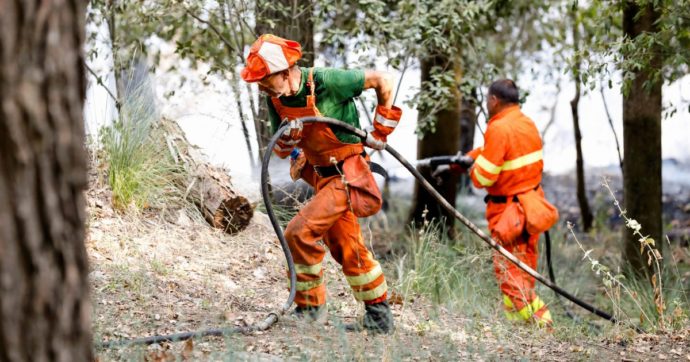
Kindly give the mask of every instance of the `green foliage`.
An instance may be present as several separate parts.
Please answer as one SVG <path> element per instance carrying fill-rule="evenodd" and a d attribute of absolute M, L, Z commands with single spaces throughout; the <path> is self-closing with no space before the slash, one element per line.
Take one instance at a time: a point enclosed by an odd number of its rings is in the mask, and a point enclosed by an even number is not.
<path fill-rule="evenodd" d="M 234 71 L 236 65 L 243 63 L 243 52 L 248 41 L 252 41 L 252 29 L 246 20 L 254 16 L 253 9 L 244 1 L 237 0 L 225 1 L 192 1 L 164 0 L 144 3 L 136 0 L 92 0 L 88 20 L 95 22 L 106 21 L 112 33 L 111 37 L 116 69 L 127 68 L 122 59 L 132 59 L 135 54 L 147 54 L 149 50 L 145 43 L 153 36 L 176 43 L 176 51 L 181 57 L 189 59 L 194 63 L 205 62 L 211 65 L 210 72 L 222 74 L 226 71 Z M 155 68 L 159 60 L 160 54 L 152 54 Z"/>
<path fill-rule="evenodd" d="M 644 87 L 648 90 L 652 84 L 659 82 L 672 82 L 689 73 L 690 57 L 690 0 L 661 0 L 657 1 L 637 0 L 632 1 L 642 10 L 649 3 L 659 15 L 659 20 L 655 25 L 656 31 L 643 33 L 634 38 L 626 37 L 622 30 L 622 24 L 624 1 L 598 1 L 590 2 L 584 13 L 590 20 L 591 43 L 590 47 L 581 49 L 581 55 L 586 61 L 587 72 L 582 75 L 593 90 L 600 78 L 608 78 L 613 70 L 608 66 L 611 62 L 621 72 L 623 95 L 631 93 L 631 82 L 640 71 L 651 71 L 651 77 Z M 641 11 L 634 17 L 638 20 L 641 15 Z M 609 87 L 613 86 L 609 81 Z"/>
<path fill-rule="evenodd" d="M 157 115 L 143 91 L 145 88 L 141 86 L 129 93 L 121 107 L 119 118 L 110 126 L 103 129 L 100 136 L 103 156 L 107 168 L 109 184 L 112 190 L 113 203 L 116 208 L 122 210 L 133 208 L 137 210 L 154 207 L 163 207 L 179 204 L 182 195 L 176 185 L 185 174 L 183 168 L 175 163 L 168 151 L 162 130 L 156 128 Z"/>

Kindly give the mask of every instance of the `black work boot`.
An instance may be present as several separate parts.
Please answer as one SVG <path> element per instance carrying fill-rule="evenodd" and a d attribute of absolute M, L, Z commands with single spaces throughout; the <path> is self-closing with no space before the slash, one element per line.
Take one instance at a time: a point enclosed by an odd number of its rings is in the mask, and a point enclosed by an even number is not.
<path fill-rule="evenodd" d="M 365 305 L 365 309 L 366 311 L 364 317 L 359 321 L 355 323 L 346 325 L 345 329 L 349 331 L 358 331 L 367 330 L 374 333 L 390 334 L 395 330 L 394 321 L 388 302 L 385 301 L 380 303 Z"/>
<path fill-rule="evenodd" d="M 327 311 L 327 306 L 328 305 L 324 304 L 319 306 L 304 306 L 306 307 L 297 306 L 293 312 L 292 311 L 292 316 L 300 320 L 321 324 L 325 324 L 328 316 Z"/>

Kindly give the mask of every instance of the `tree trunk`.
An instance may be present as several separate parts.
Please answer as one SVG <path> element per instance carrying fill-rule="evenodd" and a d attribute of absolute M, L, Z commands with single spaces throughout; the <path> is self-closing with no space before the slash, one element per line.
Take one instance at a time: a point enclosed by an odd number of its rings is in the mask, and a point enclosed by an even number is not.
<path fill-rule="evenodd" d="M 471 96 L 465 97 L 462 98 L 461 114 L 460 119 L 460 151 L 463 153 L 467 153 L 473 149 L 477 114 L 477 106 L 475 101 L 476 97 L 476 89 L 473 89 Z M 463 189 L 468 189 L 470 185 L 471 181 L 469 174 L 465 173 L 460 176 L 459 186 Z"/>
<path fill-rule="evenodd" d="M 281 37 L 297 41 L 301 44 L 303 56 L 297 64 L 308 67 L 313 66 L 315 56 L 314 39 L 314 23 L 312 13 L 313 5 L 311 0 L 276 0 L 272 1 L 264 0 L 257 0 L 256 5 L 257 20 L 254 33 L 260 34 L 271 33 Z M 271 137 L 267 106 L 263 96 L 259 100 L 259 111 L 255 121 L 255 127 L 259 146 L 260 160 L 263 156 L 267 145 Z"/>
<path fill-rule="evenodd" d="M 661 246 L 662 231 L 661 126 L 662 96 L 662 82 L 652 78 L 652 74 L 660 69 L 662 64 L 661 51 L 659 44 L 654 44 L 650 50 L 655 55 L 649 68 L 638 71 L 630 89 L 630 93 L 623 98 L 623 121 L 624 167 L 623 176 L 625 209 L 628 217 L 635 219 L 642 225 L 642 233 L 652 238 Z M 626 1 L 623 13 L 623 22 L 624 34 L 633 39 L 644 32 L 656 32 L 658 28 L 655 24 L 659 18 L 659 14 L 651 3 L 642 9 L 631 1 Z M 629 229 L 624 230 L 625 241 L 624 256 L 630 263 L 635 274 L 652 276 L 652 266 L 648 265 L 646 255 L 641 255 L 639 238 L 633 235 Z"/>
<path fill-rule="evenodd" d="M 254 156 L 252 147 L 252 143 L 246 121 L 248 117 L 245 113 L 242 105 L 241 98 L 240 82 L 244 82 L 233 73 L 232 78 L 230 81 L 233 92 L 235 96 L 236 105 L 237 107 L 240 119 L 240 122 L 245 140 L 249 158 L 252 166 L 256 166 L 256 160 Z M 250 93 L 248 98 L 252 98 L 251 93 Z M 250 107 L 251 109 L 251 102 Z"/>
<path fill-rule="evenodd" d="M 453 89 L 454 100 L 448 104 L 446 108 L 435 113 L 436 123 L 436 133 L 426 133 L 418 142 L 417 157 L 419 159 L 442 155 L 454 155 L 460 150 L 460 143 L 461 95 L 458 89 Z M 423 222 L 423 212 L 427 209 L 426 219 L 445 219 L 445 223 L 451 230 L 454 223 L 454 217 L 447 213 L 433 197 L 421 187 L 419 183 L 415 182 L 412 212 L 409 218 L 417 224 Z M 422 175 L 429 180 L 448 202 L 454 205 L 457 191 L 458 176 L 449 173 L 442 176 L 442 182 L 439 186 L 431 176 L 431 170 L 427 168 L 419 168 Z M 461 76 L 460 68 L 455 64 L 450 64 L 447 58 L 440 56 L 421 59 L 421 78 L 422 82 L 430 80 L 431 71 L 433 67 L 438 66 L 454 70 L 458 84 Z M 420 119 L 425 116 L 420 113 Z"/>
<path fill-rule="evenodd" d="M 23 0 L 19 1 L 0 1 L 0 157 L 0 361 L 93 361 L 91 344 L 87 254 L 84 246 L 85 224 L 83 192 L 87 185 L 82 106 L 86 87 L 82 49 L 84 38 L 86 2 L 74 0 L 54 1 Z"/>
<path fill-rule="evenodd" d="M 161 125 L 165 131 L 166 136 L 165 140 L 172 156 L 177 163 L 181 163 L 191 178 L 183 181 L 179 187 L 185 191 L 185 196 L 195 204 L 205 218 L 213 227 L 224 230 L 227 234 L 233 234 L 243 230 L 248 226 L 253 216 L 253 209 L 248 199 L 235 191 L 233 187 L 227 170 L 215 167 L 206 162 L 203 155 L 189 143 L 179 125 L 174 121 L 162 119 Z"/>
<path fill-rule="evenodd" d="M 587 232 L 591 229 L 593 221 L 593 216 L 588 202 L 586 190 L 586 179 L 584 173 L 584 165 L 582 149 L 582 137 L 579 122 L 579 114 L 578 109 L 581 92 L 581 81 L 580 77 L 581 65 L 581 60 L 577 54 L 573 69 L 573 73 L 576 89 L 576 94 L 570 103 L 573 119 L 573 123 L 576 151 L 576 166 L 577 188 L 577 198 L 581 213 L 583 230 Z M 573 46 L 575 54 L 579 52 L 579 42 L 580 36 L 578 19 L 576 14 L 573 18 L 572 32 L 573 38 Z"/>
<path fill-rule="evenodd" d="M 122 100 L 124 97 L 124 80 L 122 75 L 122 71 L 119 54 L 119 45 L 117 42 L 117 26 L 115 17 L 117 12 L 115 9 L 117 0 L 108 0 L 107 7 L 109 13 L 106 19 L 109 31 L 109 36 L 111 44 L 111 53 L 113 61 L 113 72 L 115 81 L 116 93 L 117 100 Z"/>

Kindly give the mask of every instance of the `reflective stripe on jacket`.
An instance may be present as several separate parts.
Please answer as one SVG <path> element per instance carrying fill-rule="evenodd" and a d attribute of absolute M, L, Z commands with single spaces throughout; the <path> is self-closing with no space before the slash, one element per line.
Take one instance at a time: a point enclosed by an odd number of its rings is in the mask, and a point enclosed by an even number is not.
<path fill-rule="evenodd" d="M 481 188 L 487 188 L 488 193 L 492 195 L 515 195 L 531 189 L 541 182 L 543 166 L 542 141 L 539 133 L 533 121 L 522 113 L 518 105 L 514 105 L 505 109 L 490 119 L 484 138 L 485 142 L 484 146 L 467 153 L 476 160 L 470 172 L 471 178 L 475 186 Z"/>

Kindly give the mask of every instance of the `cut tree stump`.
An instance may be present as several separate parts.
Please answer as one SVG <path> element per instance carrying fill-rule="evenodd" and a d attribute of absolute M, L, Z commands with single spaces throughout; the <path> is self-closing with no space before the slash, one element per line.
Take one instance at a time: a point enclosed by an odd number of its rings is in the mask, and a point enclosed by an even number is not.
<path fill-rule="evenodd" d="M 205 218 L 213 227 L 221 229 L 230 234 L 234 234 L 246 228 L 253 216 L 253 208 L 248 199 L 234 191 L 229 174 L 225 169 L 213 166 L 205 161 L 205 156 L 196 148 L 189 143 L 179 125 L 174 121 L 163 118 L 160 123 L 166 135 L 166 141 L 169 151 L 176 162 L 183 165 L 189 177 L 181 187 L 185 190 L 184 197 L 195 204 Z"/>

